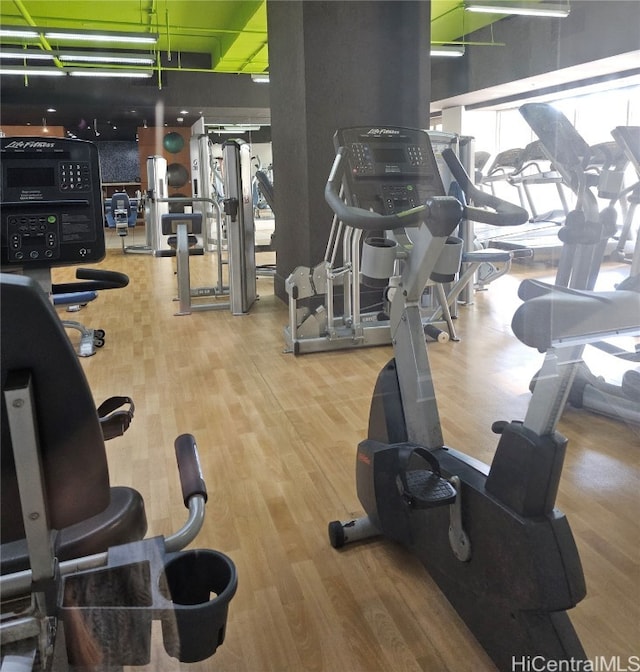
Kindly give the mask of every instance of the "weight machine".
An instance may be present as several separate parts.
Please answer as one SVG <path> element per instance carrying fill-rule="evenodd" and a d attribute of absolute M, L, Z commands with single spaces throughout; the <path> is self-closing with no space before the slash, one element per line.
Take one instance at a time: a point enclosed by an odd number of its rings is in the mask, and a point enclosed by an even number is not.
<path fill-rule="evenodd" d="M 147 242 L 141 251 L 160 257 L 176 257 L 179 308 L 175 315 L 188 315 L 195 311 L 229 309 L 235 316 L 247 313 L 257 298 L 256 282 L 255 235 L 251 195 L 250 154 L 249 147 L 230 141 L 223 146 L 224 172 L 224 213 L 212 181 L 210 142 L 205 133 L 191 138 L 193 173 L 192 182 L 194 195 L 190 197 L 167 197 L 166 159 L 155 156 L 148 159 L 149 190 L 146 203 Z M 190 257 L 214 253 L 217 276 L 215 285 L 191 287 Z M 171 207 L 182 210 L 190 208 L 192 212 L 170 212 Z"/>

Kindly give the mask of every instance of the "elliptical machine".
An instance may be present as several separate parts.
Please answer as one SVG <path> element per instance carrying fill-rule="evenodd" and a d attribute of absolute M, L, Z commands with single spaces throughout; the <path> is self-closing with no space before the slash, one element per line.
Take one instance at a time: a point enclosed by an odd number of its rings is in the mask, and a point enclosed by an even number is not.
<path fill-rule="evenodd" d="M 515 225 L 527 221 L 527 212 L 474 187 L 452 152 L 442 154 L 469 201 L 493 211 L 462 205 L 455 198 L 445 197 L 426 132 L 393 128 L 339 130 L 337 136 L 347 141 L 339 147 L 325 192 L 326 200 L 342 222 L 366 231 L 401 230 L 412 240 L 391 305 L 390 318 L 394 357 L 380 372 L 372 398 L 367 439 L 359 444 L 356 457 L 356 491 L 367 515 L 360 519 L 329 523 L 329 536 L 333 547 L 381 534 L 408 547 L 419 559 L 500 670 L 511 670 L 514 661 L 539 655 L 548 660 L 586 660 L 586 655 L 566 612 L 586 596 L 585 582 L 577 549 L 566 517 L 554 508 L 567 441 L 556 429 L 584 343 L 614 327 L 619 333 L 639 326 L 640 294 L 616 291 L 605 295 L 561 289 L 525 302 L 514 315 L 513 329 L 520 340 L 547 353 L 541 377 L 524 421 L 494 423 L 494 430 L 501 435 L 491 468 L 444 444 L 418 302 L 441 251 L 462 217 L 495 225 Z M 348 207 L 340 197 L 341 182 L 352 200 L 362 207 Z M 384 199 L 387 215 L 371 212 L 369 204 Z M 422 205 L 407 208 L 409 193 Z"/>
<path fill-rule="evenodd" d="M 638 185 L 623 190 L 624 169 L 630 160 L 640 172 L 640 131 L 631 127 L 618 127 L 612 131 L 616 143 L 604 143 L 590 147 L 562 112 L 545 103 L 529 103 L 520 108 L 521 114 L 540 139 L 541 146 L 567 185 L 576 194 L 576 207 L 568 215 L 557 235 L 563 244 L 555 280 L 556 285 L 578 289 L 593 289 L 595 285 L 607 247 L 616 233 L 617 214 L 614 205 L 623 195 L 637 189 Z M 640 370 L 630 369 L 625 372 L 620 385 L 612 384 L 593 374 L 583 361 L 577 370 L 568 401 L 573 407 L 585 409 L 629 423 L 640 423 Z M 602 341 L 592 345 L 623 359 L 638 363 L 640 359 L 640 350 L 627 352 Z M 635 262 L 628 277 L 617 286 L 621 290 L 640 291 L 639 262 Z M 550 290 L 548 286 L 534 281 L 521 284 L 519 295 L 524 299 Z M 608 199 L 610 204 L 600 210 L 598 199 Z M 600 168 L 595 174 L 590 168 L 596 164 Z M 535 376 L 531 386 L 536 384 Z"/>

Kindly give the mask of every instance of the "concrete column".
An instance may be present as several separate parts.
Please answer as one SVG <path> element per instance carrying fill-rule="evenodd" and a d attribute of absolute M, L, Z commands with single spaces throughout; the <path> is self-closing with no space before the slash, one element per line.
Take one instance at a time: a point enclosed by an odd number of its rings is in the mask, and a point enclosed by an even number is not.
<path fill-rule="evenodd" d="M 274 286 L 277 295 L 285 301 L 284 280 L 297 265 L 315 266 L 324 256 L 332 215 L 324 200 L 324 187 L 334 158 L 333 135 L 338 127 L 366 125 L 391 125 L 428 128 L 430 79 L 429 49 L 430 43 L 430 2 L 425 0 L 335 1 L 324 2 L 313 0 L 291 1 L 267 0 L 269 41 L 271 114 L 276 214 L 277 273 Z"/>

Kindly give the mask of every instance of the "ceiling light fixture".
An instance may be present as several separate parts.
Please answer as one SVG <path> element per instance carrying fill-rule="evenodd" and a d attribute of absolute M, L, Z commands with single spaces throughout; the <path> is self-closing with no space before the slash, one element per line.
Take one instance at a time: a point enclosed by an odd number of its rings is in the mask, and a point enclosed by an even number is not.
<path fill-rule="evenodd" d="M 441 46 L 432 46 L 430 50 L 430 57 L 460 57 L 464 55 L 465 51 L 464 46 L 448 46 L 445 45 Z"/>
<path fill-rule="evenodd" d="M 9 67 L 0 66 L 0 75 L 34 76 L 65 76 L 66 73 L 61 69 L 54 67 L 17 67 L 19 66 Z"/>
<path fill-rule="evenodd" d="M 38 38 L 39 34 L 36 30 L 27 29 L 23 28 L 11 28 L 6 26 L 0 29 L 0 37 L 30 38 Z"/>
<path fill-rule="evenodd" d="M 17 49 L 0 49 L 0 59 L 5 60 L 53 60 L 54 56 L 53 54 L 39 50 Z"/>
<path fill-rule="evenodd" d="M 58 55 L 59 60 L 63 62 L 74 63 L 116 63 L 132 65 L 153 65 L 155 61 L 153 55 L 129 53 L 106 53 L 61 51 Z"/>
<path fill-rule="evenodd" d="M 254 83 L 268 83 L 270 82 L 270 78 L 268 73 L 256 73 L 258 74 L 253 74 L 252 73 L 251 78 Z"/>
<path fill-rule="evenodd" d="M 517 15 L 539 17 L 547 17 L 566 18 L 570 12 L 570 8 L 568 3 L 548 3 L 542 2 L 538 3 L 526 2 L 496 2 L 486 3 L 474 0 L 465 5 L 464 9 L 469 12 L 511 15 Z"/>
<path fill-rule="evenodd" d="M 224 131 L 234 133 L 254 132 L 260 130 L 260 126 L 256 125 L 232 125 L 230 126 L 225 126 Z"/>
<path fill-rule="evenodd" d="M 105 42 L 118 43 L 141 44 L 155 44 L 158 40 L 158 35 L 149 33 L 117 32 L 85 31 L 65 31 L 64 29 L 46 28 L 36 28 L 41 33 L 43 33 L 46 38 L 52 40 L 62 40 L 92 42 Z"/>
<path fill-rule="evenodd" d="M 69 70 L 69 75 L 75 77 L 111 78 L 135 78 L 139 79 L 152 77 L 152 71 L 130 70 L 100 70 L 89 68 L 85 69 L 77 69 Z"/>
<path fill-rule="evenodd" d="M 206 128 L 210 129 L 210 132 L 221 134 L 242 134 L 246 132 L 255 132 L 260 130 L 261 126 L 258 124 L 228 124 L 222 125 L 219 123 L 204 123 Z"/>

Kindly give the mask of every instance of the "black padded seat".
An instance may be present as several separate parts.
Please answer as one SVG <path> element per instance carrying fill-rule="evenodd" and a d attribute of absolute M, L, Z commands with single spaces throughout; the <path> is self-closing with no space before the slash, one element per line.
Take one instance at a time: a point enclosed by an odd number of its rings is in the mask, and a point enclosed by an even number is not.
<path fill-rule="evenodd" d="M 135 490 L 110 487 L 104 439 L 93 397 L 82 368 L 60 321 L 46 294 L 28 277 L 0 273 L 0 318 L 1 382 L 4 391 L 9 374 L 27 370 L 31 375 L 50 527 L 61 532 L 55 546 L 67 558 L 104 551 L 111 545 L 128 542 L 143 537 L 146 530 L 146 518 L 141 497 Z M 0 571 L 5 574 L 26 562 L 24 543 L 24 528 L 4 394 L 1 402 L 0 435 L 0 506 L 1 516 L 0 539 Z"/>

